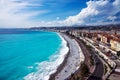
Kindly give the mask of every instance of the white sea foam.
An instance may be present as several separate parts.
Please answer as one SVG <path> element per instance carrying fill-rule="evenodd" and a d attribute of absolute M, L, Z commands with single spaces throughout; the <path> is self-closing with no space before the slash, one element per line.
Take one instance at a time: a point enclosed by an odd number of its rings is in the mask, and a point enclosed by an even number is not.
<path fill-rule="evenodd" d="M 50 75 L 55 72 L 56 72 L 58 66 L 62 63 L 64 59 L 66 54 L 68 53 L 69 49 L 67 46 L 67 42 L 62 38 L 60 34 L 58 34 L 60 37 L 62 41 L 61 48 L 57 53 L 57 54 L 50 57 L 49 61 L 44 61 L 40 63 L 35 63 L 39 66 L 36 67 L 37 71 L 35 72 L 33 72 L 24 77 L 24 80 L 48 80 Z"/>
<path fill-rule="evenodd" d="M 26 68 L 32 69 L 33 67 L 34 66 L 29 66 Z"/>

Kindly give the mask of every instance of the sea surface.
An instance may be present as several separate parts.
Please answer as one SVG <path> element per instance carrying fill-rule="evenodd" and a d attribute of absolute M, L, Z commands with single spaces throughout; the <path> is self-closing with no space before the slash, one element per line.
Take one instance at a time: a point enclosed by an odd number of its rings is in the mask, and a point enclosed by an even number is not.
<path fill-rule="evenodd" d="M 53 32 L 37 31 L 30 30 L 24 29 L 0 29 L 0 80 L 48 80 L 50 74 L 55 72 L 57 68 L 62 62 L 68 50 L 68 47 L 65 45 L 67 44 L 65 40 L 57 33 Z"/>

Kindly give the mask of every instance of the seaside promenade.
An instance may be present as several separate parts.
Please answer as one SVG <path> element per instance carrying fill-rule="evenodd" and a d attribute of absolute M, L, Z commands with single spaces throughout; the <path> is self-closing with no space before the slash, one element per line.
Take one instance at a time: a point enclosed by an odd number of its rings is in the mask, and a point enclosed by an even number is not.
<path fill-rule="evenodd" d="M 54 77 L 56 78 L 51 80 L 74 80 L 81 79 L 80 77 L 82 76 L 80 76 L 81 74 L 81 65 L 80 61 L 78 61 L 76 62 L 79 62 L 79 65 L 75 68 L 73 69 L 69 67 L 65 68 L 64 67 L 68 66 L 68 63 L 73 62 L 75 61 L 71 59 L 74 59 L 70 57 L 72 56 L 78 54 L 79 54 L 79 59 L 80 57 L 80 52 L 83 54 L 84 54 L 84 59 L 85 59 L 83 63 L 85 63 L 89 69 L 90 74 L 89 72 L 88 75 L 84 76 L 84 78 L 82 78 L 82 80 L 103 80 L 107 79 L 110 74 L 108 74 L 112 72 L 111 71 L 113 70 L 109 69 L 110 64 L 109 66 L 109 64 L 115 63 L 113 62 L 106 62 L 104 59 L 104 55 L 106 59 L 106 57 L 103 52 L 102 53 L 100 49 L 99 49 L 93 44 L 85 37 L 80 37 L 77 33 L 76 35 L 73 31 L 73 34 L 69 33 L 64 32 L 66 33 L 61 35 L 63 36 L 62 37 L 68 42 L 68 46 L 70 50 L 69 53 L 70 54 L 66 56 L 68 56 L 65 63 L 64 62 L 64 66 L 61 67 L 63 67 L 59 73 L 55 74 L 56 76 Z M 93 65 L 91 65 L 91 61 L 90 57 L 92 57 L 93 61 L 94 61 Z M 78 47 L 80 47 L 81 51 L 79 52 L 79 48 Z M 88 47 L 92 47 L 91 48 L 89 51 Z M 73 55 L 70 56 L 71 52 Z M 73 65 L 77 65 L 75 64 L 77 63 L 73 64 Z M 114 65 L 111 65 L 112 66 L 114 67 Z M 70 71 L 73 70 L 73 72 Z M 76 45 L 77 47 L 75 47 Z M 74 60 L 76 61 L 76 59 Z M 81 39 L 82 38 L 84 39 Z M 70 58 L 70 61 L 69 59 Z"/>
<path fill-rule="evenodd" d="M 90 73 L 88 73 L 89 75 L 85 77 L 84 75 L 84 79 L 87 80 L 102 80 L 103 75 L 104 73 L 104 69 L 102 61 L 99 59 L 94 50 L 90 51 L 89 51 L 84 43 L 76 37 L 74 37 L 65 33 L 66 34 L 61 33 L 60 34 L 68 43 L 69 51 L 67 55 L 65 56 L 65 60 L 63 62 L 58 68 L 56 72 L 50 76 L 49 80 L 77 80 L 77 78 L 75 79 L 72 78 L 71 75 L 74 74 L 76 78 L 76 74 L 77 75 L 79 79 L 81 74 L 80 67 L 81 69 L 80 56 L 81 58 L 80 54 L 83 54 L 84 60 L 81 62 L 88 66 L 89 70 Z M 93 59 L 95 63 L 92 65 L 91 66 L 90 57 L 92 56 L 95 58 Z M 79 49 L 80 47 L 80 51 Z"/>
<path fill-rule="evenodd" d="M 86 31 L 88 30 L 79 31 L 75 30 L 77 31 L 67 31 L 67 33 L 73 36 L 79 38 L 77 39 L 82 39 L 82 41 L 83 41 L 88 45 L 92 47 L 95 51 L 97 53 L 95 53 L 101 61 L 103 65 L 103 67 L 103 69 L 102 68 L 101 70 L 102 66 L 101 67 L 100 69 L 100 67 L 99 65 L 98 68 L 99 66 L 98 70 L 96 66 L 95 73 L 94 75 L 94 72 L 92 74 L 88 79 L 93 78 L 92 80 L 100 80 L 98 79 L 94 79 L 95 77 L 93 76 L 97 74 L 98 74 L 97 76 L 99 77 L 99 73 L 100 74 L 103 74 L 102 80 L 110 79 L 111 80 L 117 80 L 120 78 L 118 77 L 119 71 L 119 53 L 114 51 L 113 52 L 112 46 L 111 48 L 108 44 L 108 46 L 106 49 L 107 44 L 106 46 L 105 43 L 113 44 L 115 43 L 109 42 L 111 43 L 107 42 L 103 42 L 106 40 L 106 41 L 110 39 L 105 37 L 104 38 L 106 39 L 103 39 L 103 36 L 102 39 L 98 37 L 102 36 L 100 34 L 103 34 L 101 33 L 94 32 Z M 111 35 L 116 38 L 119 39 L 119 37 L 113 34 L 106 33 L 106 35 Z M 117 41 L 118 47 L 114 48 L 117 50 L 120 49 L 119 46 L 119 41 Z M 97 62 L 98 64 L 102 64 L 98 61 Z M 111 41 L 115 38 L 113 38 L 109 40 L 111 40 Z M 102 45 L 102 47 L 100 43 L 104 43 Z M 117 68 L 116 66 L 117 64 Z M 104 71 L 102 71 L 103 70 L 104 69 Z M 102 73 L 104 72 L 104 74 Z M 99 40 L 100 39 L 102 40 Z M 112 74 L 113 73 L 115 74 Z"/>
<path fill-rule="evenodd" d="M 86 43 L 80 39 L 74 36 L 73 38 L 75 38 L 75 40 L 79 43 L 79 47 L 80 46 L 85 57 L 84 63 L 89 67 L 90 72 L 89 76 L 86 77 L 86 79 L 84 78 L 86 80 L 102 80 L 102 78 L 104 74 L 104 69 L 103 62 L 101 60 L 96 54 L 95 50 L 91 47 L 91 49 L 88 49 Z M 91 66 L 91 61 L 90 57 L 92 57 L 94 61 L 94 65 Z M 80 70 L 79 72 L 81 72 Z"/>
<path fill-rule="evenodd" d="M 65 57 L 64 61 L 63 62 L 58 68 L 56 72 L 50 76 L 49 80 L 65 80 L 66 79 L 77 70 L 80 66 L 80 52 L 82 55 L 82 52 L 79 48 L 79 44 L 73 39 L 62 33 L 59 34 L 67 41 L 69 49 L 69 51 Z"/>
<path fill-rule="evenodd" d="M 85 60 L 81 62 L 88 66 L 89 70 L 91 74 L 88 73 L 89 75 L 85 77 L 84 75 L 84 79 L 91 80 L 102 80 L 103 75 L 104 73 L 104 69 L 102 61 L 99 59 L 94 50 L 90 51 L 88 50 L 86 46 L 81 40 L 77 39 L 77 37 L 74 37 L 70 35 L 66 34 L 61 34 L 61 35 L 68 43 L 68 45 L 69 49 L 70 49 L 68 54 L 66 56 L 68 57 L 65 57 L 65 61 L 60 65 L 60 69 L 62 70 L 57 70 L 57 73 L 52 74 L 52 75 L 49 80 L 74 80 L 71 76 L 73 73 L 76 77 L 77 74 L 78 77 L 79 78 L 81 74 L 80 68 L 81 64 L 80 61 L 81 63 L 80 58 L 80 54 L 83 54 L 84 59 Z M 91 56 L 95 58 L 96 59 L 93 59 L 95 63 L 92 65 L 91 66 L 90 58 Z M 80 47 L 80 52 L 79 50 Z M 77 78 L 75 79 L 76 80 L 77 80 Z"/>

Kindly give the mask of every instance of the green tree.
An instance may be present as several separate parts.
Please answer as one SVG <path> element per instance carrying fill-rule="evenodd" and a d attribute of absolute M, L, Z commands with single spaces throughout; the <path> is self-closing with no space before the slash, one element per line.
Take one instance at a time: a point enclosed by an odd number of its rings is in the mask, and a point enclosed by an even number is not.
<path fill-rule="evenodd" d="M 84 62 L 81 66 L 81 76 L 83 77 L 88 75 L 89 73 L 89 68 L 88 67 Z"/>

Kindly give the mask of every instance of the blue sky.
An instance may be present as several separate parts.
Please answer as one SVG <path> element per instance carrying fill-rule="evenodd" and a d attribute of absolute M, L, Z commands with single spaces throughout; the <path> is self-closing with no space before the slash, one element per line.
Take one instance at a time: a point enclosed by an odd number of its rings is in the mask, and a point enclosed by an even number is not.
<path fill-rule="evenodd" d="M 25 28 L 25 27 L 44 26 L 48 27 L 55 26 L 63 26 L 82 25 L 95 25 L 102 24 L 119 23 L 120 21 L 120 0 L 0 0 L 0 27 L 9 27 L 7 28 L 14 27 L 21 27 Z"/>

